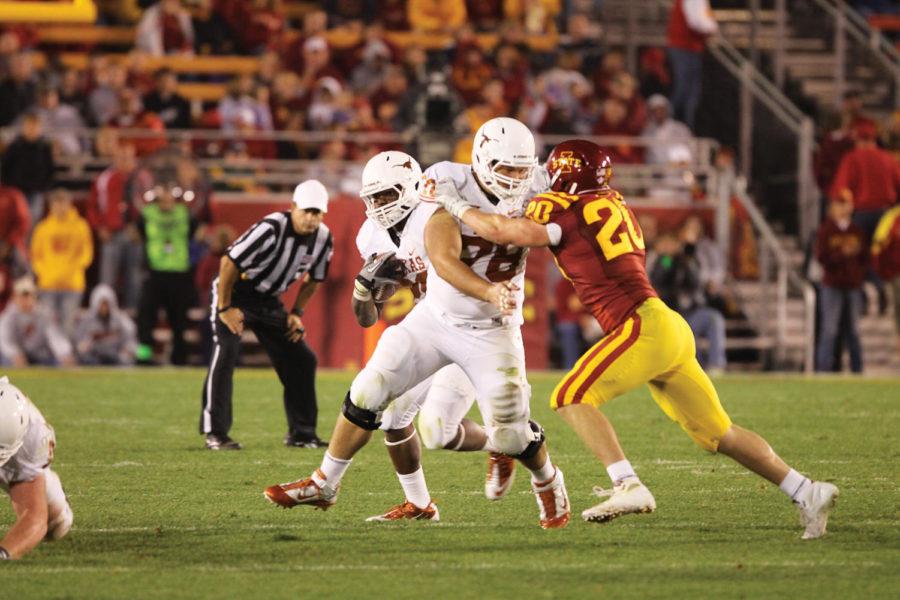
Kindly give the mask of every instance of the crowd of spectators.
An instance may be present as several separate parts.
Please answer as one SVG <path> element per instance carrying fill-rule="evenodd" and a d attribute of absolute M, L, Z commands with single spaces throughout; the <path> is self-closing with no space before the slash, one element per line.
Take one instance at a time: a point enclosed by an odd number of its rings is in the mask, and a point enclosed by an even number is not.
<path fill-rule="evenodd" d="M 816 349 L 816 369 L 825 372 L 842 370 L 842 351 L 848 350 L 851 372 L 862 372 L 864 366 L 858 321 L 870 305 L 863 287 L 868 282 L 874 290 L 878 313 L 885 314 L 888 308 L 888 283 L 893 289 L 898 342 L 897 347 L 900 353 L 900 312 L 896 305 L 900 292 L 900 257 L 894 248 L 900 241 L 893 225 L 900 194 L 900 148 L 897 144 L 897 114 L 891 127 L 880 134 L 876 122 L 864 114 L 860 96 L 852 91 L 845 96 L 837 118 L 837 124 L 823 134 L 815 159 L 816 178 L 822 194 L 824 215 L 816 236 L 813 253 L 820 269 L 812 275 L 818 290 L 818 331 Z"/>
<path fill-rule="evenodd" d="M 689 140 L 700 91 L 701 53 L 717 29 L 706 0 L 676 1 L 670 18 L 667 47 L 643 47 L 633 72 L 622 50 L 606 45 L 595 0 L 334 0 L 292 22 L 280 0 L 162 0 L 152 3 L 124 0 L 100 3 L 103 23 L 135 25 L 135 46 L 123 60 L 90 52 L 85 69 L 66 66 L 53 58 L 37 62 L 35 35 L 23 26 L 0 31 L 0 127 L 10 127 L 0 159 L 0 310 L 12 296 L 6 326 L 47 309 L 56 317 L 58 331 L 44 322 L 45 344 L 34 360 L 62 363 L 92 354 L 77 347 L 64 353 L 62 340 L 79 330 L 79 317 L 91 314 L 123 337 L 134 337 L 137 327 L 123 325 L 127 312 L 139 313 L 141 299 L 155 298 L 144 311 L 140 346 L 134 338 L 121 343 L 145 359 L 158 304 L 181 314 L 186 290 L 174 301 L 149 293 L 148 280 L 160 290 L 186 289 L 184 271 L 149 268 L 145 208 L 189 190 L 193 198 L 175 198 L 177 206 L 188 206 L 189 270 L 201 279 L 204 257 L 215 257 L 233 231 L 208 229 L 211 183 L 190 157 L 237 161 L 250 158 L 363 160 L 395 142 L 371 142 L 359 135 L 325 144 L 273 141 L 259 132 L 326 131 L 379 134 L 433 132 L 459 139 L 453 158 L 468 161 L 472 133 L 490 117 L 514 115 L 538 133 L 617 136 L 607 148 L 614 164 L 683 165 L 692 161 Z M 725 258 L 718 255 L 696 218 L 674 233 L 657 235 L 648 266 L 667 301 L 684 315 L 704 341 L 702 359 L 712 370 L 725 367 L 724 322 L 736 312 L 723 286 Z M 860 125 L 859 99 L 848 96 L 840 125 L 824 138 L 816 161 L 818 182 L 828 197 L 855 205 L 851 218 L 865 234 L 861 249 L 868 249 L 880 218 L 897 199 L 877 187 L 894 179 L 858 175 L 871 167 L 891 170 L 871 131 Z M 256 56 L 259 68 L 231 79 L 147 68 L 148 57 L 214 55 Z M 104 158 L 110 165 L 93 180 L 86 202 L 76 212 L 68 195 L 54 182 L 55 164 L 86 154 Z M 558 292 L 559 330 L 568 329 L 563 360 L 572 360 L 578 323 L 581 343 L 597 334 Z M 191 138 L 163 170 L 146 167 L 168 150 L 166 130 L 220 130 L 225 138 Z M 196 103 L 179 93 L 180 82 L 214 81 L 228 86 L 221 100 Z M 437 50 L 413 40 L 400 47 L 391 40 L 396 30 L 452 40 Z M 104 294 L 86 296 L 85 275 L 92 263 Z M 529 43 L 529 35 L 551 33 L 560 37 L 551 49 Z M 900 116 L 881 142 L 900 149 Z M 854 294 L 840 294 L 841 314 L 854 313 Z M 105 349 L 87 362 L 106 362 L 122 353 Z M 91 140 L 72 132 L 81 125 L 99 128 Z M 3 359 L 15 363 L 32 352 L 21 348 Z M 333 43 L 335 27 L 354 44 Z M 177 334 L 174 361 L 184 359 Z M 478 34 L 487 32 L 495 39 L 486 45 Z M 144 130 L 138 137 L 120 132 L 124 129 Z M 851 321 L 843 316 L 836 339 Z M 883 289 L 874 271 L 866 275 Z M 27 299 L 38 294 L 40 308 Z M 827 277 L 822 287 L 837 285 Z"/>

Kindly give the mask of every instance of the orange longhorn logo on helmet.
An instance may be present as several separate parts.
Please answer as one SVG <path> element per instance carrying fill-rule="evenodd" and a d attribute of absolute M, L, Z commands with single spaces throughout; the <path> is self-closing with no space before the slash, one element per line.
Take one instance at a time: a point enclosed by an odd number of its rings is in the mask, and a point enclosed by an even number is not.
<path fill-rule="evenodd" d="M 580 169 L 582 166 L 582 159 L 574 157 L 574 153 L 571 151 L 564 151 L 560 153 L 559 157 L 554 159 L 554 170 L 558 170 L 562 173 L 571 173 L 574 168 Z"/>

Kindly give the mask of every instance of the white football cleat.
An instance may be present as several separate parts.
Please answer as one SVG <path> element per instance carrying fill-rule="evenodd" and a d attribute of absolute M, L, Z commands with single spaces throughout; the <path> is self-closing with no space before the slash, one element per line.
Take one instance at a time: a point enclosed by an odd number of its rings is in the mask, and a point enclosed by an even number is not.
<path fill-rule="evenodd" d="M 532 487 L 536 497 L 540 512 L 540 526 L 545 529 L 562 528 L 566 526 L 571 515 L 571 511 L 562 471 L 556 466 L 554 475 L 550 480 L 543 482 L 532 482 Z"/>
<path fill-rule="evenodd" d="M 839 490 L 835 485 L 825 482 L 812 482 L 805 493 L 795 501 L 800 511 L 800 518 L 801 524 L 805 529 L 801 539 L 815 539 L 823 536 L 826 532 L 827 522 L 830 510 L 832 509 L 839 494 Z"/>
<path fill-rule="evenodd" d="M 291 508 L 303 504 L 309 505 L 326 510 L 335 504 L 339 486 L 333 488 L 326 482 L 324 473 L 318 468 L 313 476 L 298 481 L 270 486 L 264 490 L 264 496 L 271 502 L 284 508 Z"/>
<path fill-rule="evenodd" d="M 624 515 L 638 513 L 650 513 L 656 509 L 655 499 L 647 487 L 636 477 L 629 477 L 613 487 L 611 490 L 594 487 L 594 493 L 601 498 L 608 497 L 609 499 L 582 512 L 582 517 L 585 521 L 603 523 Z"/>
<path fill-rule="evenodd" d="M 402 520 L 425 520 L 439 522 L 440 518 L 439 511 L 433 499 L 426 508 L 420 508 L 408 501 L 393 507 L 383 514 L 370 517 L 365 520 L 368 522 L 386 522 Z"/>
<path fill-rule="evenodd" d="M 511 487 L 515 476 L 515 459 L 509 456 L 503 454 L 491 452 L 489 456 L 487 475 L 485 481 L 485 494 L 488 499 L 494 501 L 503 498 L 507 493 Z"/>

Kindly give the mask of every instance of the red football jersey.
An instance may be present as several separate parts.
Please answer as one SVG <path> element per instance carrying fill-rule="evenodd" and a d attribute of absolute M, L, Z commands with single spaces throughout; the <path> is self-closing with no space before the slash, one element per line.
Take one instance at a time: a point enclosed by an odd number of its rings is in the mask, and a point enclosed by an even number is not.
<path fill-rule="evenodd" d="M 551 247 L 558 267 L 564 276 L 571 281 L 581 302 L 597 319 L 605 332 L 610 332 L 632 314 L 643 301 L 658 295 L 647 278 L 645 263 L 646 254 L 643 235 L 634 215 L 619 193 L 610 189 L 576 195 L 549 192 L 533 198 L 527 208 L 525 216 L 541 224 L 555 223 L 562 229 L 562 236 L 558 245 Z"/>

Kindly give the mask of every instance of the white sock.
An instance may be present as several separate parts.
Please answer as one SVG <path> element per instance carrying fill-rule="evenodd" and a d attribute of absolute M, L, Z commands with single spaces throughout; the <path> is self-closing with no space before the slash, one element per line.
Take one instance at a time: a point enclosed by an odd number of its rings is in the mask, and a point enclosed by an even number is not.
<path fill-rule="evenodd" d="M 351 464 L 352 459 L 347 460 L 333 458 L 326 450 L 320 468 L 321 472 L 325 475 L 325 480 L 331 488 L 335 488 L 340 482 L 344 474 Z M 320 484 L 323 482 L 317 482 Z M 316 478 L 314 474 L 314 479 Z"/>
<path fill-rule="evenodd" d="M 779 485 L 779 487 L 791 500 L 796 501 L 812 482 L 807 478 L 793 469 L 790 469 L 789 473 Z"/>
<path fill-rule="evenodd" d="M 549 458 L 549 453 L 547 459 L 541 468 L 533 470 L 530 469 L 532 474 L 532 482 L 537 483 L 545 483 L 554 477 L 555 472 L 555 468 Z"/>
<path fill-rule="evenodd" d="M 403 474 L 397 473 L 398 478 L 403 489 L 407 501 L 413 504 L 419 508 L 425 508 L 431 503 L 431 498 L 426 485 L 423 468 L 421 466 L 418 470 L 409 474 Z"/>
<path fill-rule="evenodd" d="M 633 478 L 638 479 L 633 467 L 627 459 L 624 459 L 617 462 L 613 463 L 606 467 L 607 472 L 614 485 L 615 485 L 628 478 Z"/>

